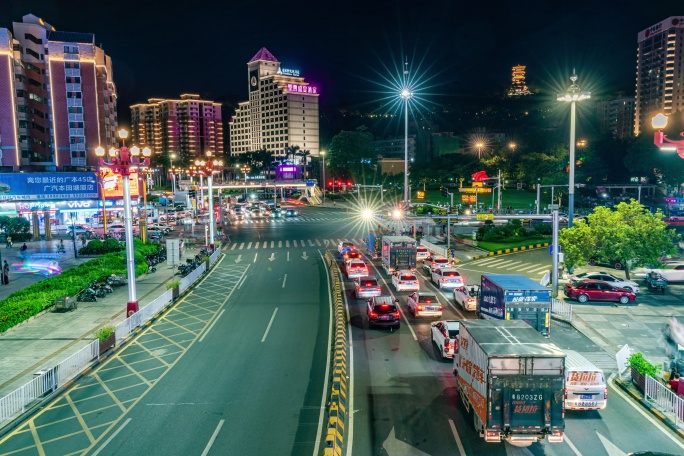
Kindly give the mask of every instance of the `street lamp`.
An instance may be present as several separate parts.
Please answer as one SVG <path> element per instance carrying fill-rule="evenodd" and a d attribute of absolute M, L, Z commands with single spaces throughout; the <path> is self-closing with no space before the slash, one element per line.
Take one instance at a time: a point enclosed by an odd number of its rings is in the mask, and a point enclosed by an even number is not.
<path fill-rule="evenodd" d="M 326 189 L 325 170 L 326 163 L 325 162 L 325 158 L 326 152 L 321 150 L 320 154 L 323 160 L 323 172 L 322 179 L 323 203 L 325 203 L 325 199 L 326 197 L 325 193 Z"/>
<path fill-rule="evenodd" d="M 173 161 L 176 157 L 177 156 L 173 153 L 172 152 L 169 156 L 170 162 L 170 168 L 172 175 L 172 190 L 175 195 L 176 189 L 175 175 L 173 172 Z"/>
<path fill-rule="evenodd" d="M 137 171 L 139 167 L 148 167 L 150 163 L 151 150 L 146 147 L 142 150 L 144 158 L 140 159 L 140 150 L 136 145 L 129 149 L 125 145 L 125 140 L 128 135 L 128 131 L 121 129 L 118 134 L 122 141 L 121 149 L 110 148 L 108 152 L 111 162 L 104 162 L 105 150 L 100 145 L 94 150 L 99 158 L 99 166 L 111 169 L 114 174 L 121 174 L 123 181 L 124 211 L 125 240 L 129 299 L 127 305 L 127 315 L 130 316 L 139 310 L 139 305 L 136 294 L 134 253 L 130 185 L 130 175 Z"/>
<path fill-rule="evenodd" d="M 210 219 L 209 224 L 210 224 L 209 235 L 209 244 L 213 247 L 215 243 L 215 230 L 216 226 L 214 214 L 213 195 L 212 183 L 213 179 L 213 173 L 215 172 L 215 168 L 222 168 L 224 164 L 222 160 L 211 160 L 211 152 L 207 151 L 208 160 L 196 160 L 195 163 L 197 167 L 197 171 L 201 178 L 202 176 L 206 175 L 208 188 L 208 202 Z M 219 212 L 221 209 L 219 206 Z"/>
<path fill-rule="evenodd" d="M 575 185 L 574 181 L 575 165 L 575 149 L 576 145 L 575 134 L 576 112 L 576 102 L 591 98 L 591 92 L 581 92 L 579 87 L 576 83 L 578 77 L 573 68 L 573 73 L 569 79 L 573 82 L 566 92 L 557 95 L 557 101 L 571 102 L 570 138 L 569 151 L 569 182 L 568 205 L 568 228 L 572 228 L 574 212 L 574 195 Z"/>
<path fill-rule="evenodd" d="M 251 169 L 249 165 L 245 164 L 246 165 L 242 165 L 240 169 L 245 175 L 245 184 L 247 184 L 247 175 Z"/>
<path fill-rule="evenodd" d="M 660 150 L 673 150 L 677 152 L 680 158 L 684 158 L 684 140 L 672 140 L 666 137 L 666 136 L 662 130 L 667 127 L 668 119 L 662 112 L 652 118 L 652 127 L 657 130 L 654 135 L 654 143 Z M 684 132 L 679 134 L 684 136 Z"/>
<path fill-rule="evenodd" d="M 484 147 L 484 143 L 480 142 L 477 142 L 475 145 L 478 151 L 478 159 L 481 159 L 481 154 L 482 150 Z"/>
<path fill-rule="evenodd" d="M 413 96 L 413 94 L 406 85 L 400 92 L 400 97 L 404 100 L 405 116 L 405 126 L 404 149 L 404 200 L 407 205 L 409 204 L 409 190 L 408 167 L 408 109 L 409 101 Z M 406 63 L 404 73 L 404 83 L 406 83 L 406 79 L 408 75 L 408 63 Z"/>

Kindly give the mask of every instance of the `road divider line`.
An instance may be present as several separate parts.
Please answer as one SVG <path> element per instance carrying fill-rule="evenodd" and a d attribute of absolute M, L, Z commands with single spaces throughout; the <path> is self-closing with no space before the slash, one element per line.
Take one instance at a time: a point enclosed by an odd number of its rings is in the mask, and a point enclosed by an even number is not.
<path fill-rule="evenodd" d="M 459 450 L 460 455 L 462 456 L 466 456 L 466 453 L 462 444 L 461 440 L 454 423 L 453 420 L 449 419 L 448 421 L 453 435 Z"/>
<path fill-rule="evenodd" d="M 576 447 L 568 438 L 568 437 L 566 432 L 563 437 L 563 439 L 568 445 L 574 453 L 578 456 L 582 456 L 582 454 Z"/>
<path fill-rule="evenodd" d="M 285 274 L 284 277 L 282 287 L 283 288 L 285 287 L 287 276 L 287 274 Z"/>
<path fill-rule="evenodd" d="M 210 331 L 218 320 L 223 314 L 225 311 L 225 309 L 222 309 L 221 311 L 210 325 L 205 331 L 201 337 L 198 342 L 202 342 L 206 336 Z"/>
<path fill-rule="evenodd" d="M 258 253 L 255 253 L 255 255 L 253 263 L 256 263 L 258 255 Z"/>
<path fill-rule="evenodd" d="M 202 456 L 206 456 L 209 452 L 213 445 L 217 436 L 221 429 L 225 421 L 225 419 L 221 419 L 218 424 L 215 430 L 205 448 L 201 455 Z"/>
<path fill-rule="evenodd" d="M 278 308 L 277 306 L 274 310 L 274 311 L 267 327 L 263 337 L 262 338 L 261 342 L 264 342 L 266 339 L 278 310 Z"/>
<path fill-rule="evenodd" d="M 115 438 L 126 426 L 132 419 L 128 418 L 122 424 L 96 451 L 92 454 L 92 456 L 96 456 Z"/>

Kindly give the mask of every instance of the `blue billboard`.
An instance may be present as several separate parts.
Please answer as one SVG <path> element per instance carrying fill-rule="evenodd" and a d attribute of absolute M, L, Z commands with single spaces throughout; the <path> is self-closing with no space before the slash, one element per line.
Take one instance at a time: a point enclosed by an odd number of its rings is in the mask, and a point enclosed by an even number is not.
<path fill-rule="evenodd" d="M 0 173 L 0 201 L 14 201 L 94 199 L 98 199 L 98 187 L 96 174 L 87 172 L 66 172 L 64 173 Z"/>

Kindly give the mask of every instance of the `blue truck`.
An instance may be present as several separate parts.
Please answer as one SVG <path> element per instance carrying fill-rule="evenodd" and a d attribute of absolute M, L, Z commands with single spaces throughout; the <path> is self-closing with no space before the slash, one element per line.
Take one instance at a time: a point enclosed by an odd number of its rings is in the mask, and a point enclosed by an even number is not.
<path fill-rule="evenodd" d="M 481 278 L 480 296 L 478 300 L 476 312 L 479 318 L 495 320 L 523 320 L 544 336 L 550 338 L 550 327 L 552 298 L 550 290 L 531 279 L 522 275 L 508 274 L 483 274 Z"/>
<path fill-rule="evenodd" d="M 366 241 L 368 256 L 372 259 L 376 259 L 381 257 L 382 245 L 382 237 L 386 236 L 391 234 L 391 231 L 382 229 L 378 228 L 380 229 L 374 230 L 370 230 L 367 237 Z"/>

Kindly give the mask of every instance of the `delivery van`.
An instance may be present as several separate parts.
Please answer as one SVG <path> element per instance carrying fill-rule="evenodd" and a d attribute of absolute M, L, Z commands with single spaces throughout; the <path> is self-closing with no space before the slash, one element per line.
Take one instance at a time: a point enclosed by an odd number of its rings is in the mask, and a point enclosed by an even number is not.
<path fill-rule="evenodd" d="M 606 408 L 607 402 L 607 384 L 603 371 L 597 367 L 578 352 L 570 350 L 565 350 L 566 354 L 566 369 L 565 408 L 571 410 L 601 410 Z"/>

